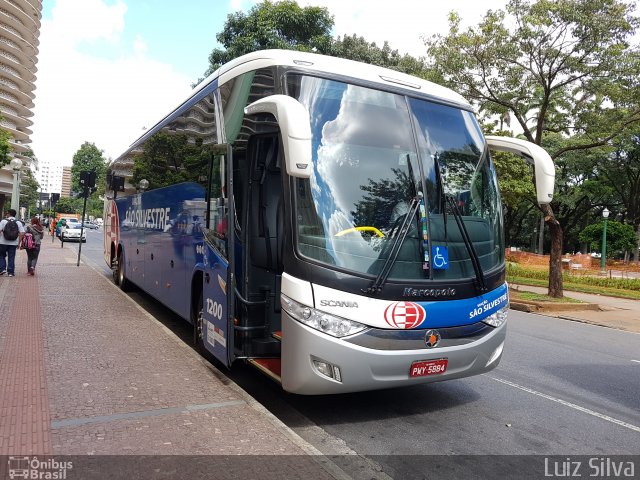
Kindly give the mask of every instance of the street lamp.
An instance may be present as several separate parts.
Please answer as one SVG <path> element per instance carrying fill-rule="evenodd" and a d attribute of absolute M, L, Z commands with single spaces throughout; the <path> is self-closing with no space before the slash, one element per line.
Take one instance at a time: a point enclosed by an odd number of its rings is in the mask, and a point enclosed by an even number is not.
<path fill-rule="evenodd" d="M 604 219 L 603 234 L 602 242 L 601 261 L 601 273 L 606 273 L 606 235 L 607 219 L 610 213 L 610 211 L 605 207 L 603 211 L 602 210 L 602 215 Z"/>
<path fill-rule="evenodd" d="M 21 160 L 17 158 L 13 158 L 10 163 L 10 167 L 12 168 L 13 172 L 13 183 L 11 204 L 11 208 L 17 212 L 19 208 L 19 198 L 20 194 L 19 181 L 19 175 L 22 168 L 23 164 Z"/>
<path fill-rule="evenodd" d="M 141 179 L 138 185 L 138 186 L 139 189 L 142 194 L 149 186 L 149 184 L 148 180 L 144 179 Z"/>

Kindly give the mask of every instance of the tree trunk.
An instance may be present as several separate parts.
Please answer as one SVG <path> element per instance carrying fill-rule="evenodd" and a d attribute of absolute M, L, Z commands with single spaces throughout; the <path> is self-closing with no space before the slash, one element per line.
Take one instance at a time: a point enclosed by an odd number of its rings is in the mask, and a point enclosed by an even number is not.
<path fill-rule="evenodd" d="M 637 247 L 634 251 L 634 261 L 639 264 L 640 264 L 640 225 L 639 223 L 637 230 L 638 239 L 638 243 Z"/>
<path fill-rule="evenodd" d="M 559 298 L 563 297 L 562 259 L 563 237 L 563 231 L 561 226 L 549 205 L 544 205 L 542 207 L 545 222 L 549 225 L 551 240 L 548 293 L 549 297 Z"/>

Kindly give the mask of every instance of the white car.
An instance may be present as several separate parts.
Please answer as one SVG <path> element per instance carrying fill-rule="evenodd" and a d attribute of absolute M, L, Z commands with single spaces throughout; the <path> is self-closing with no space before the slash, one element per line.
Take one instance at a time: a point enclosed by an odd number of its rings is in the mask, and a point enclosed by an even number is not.
<path fill-rule="evenodd" d="M 86 242 L 86 229 L 81 229 L 81 223 L 76 221 L 77 222 L 68 222 L 66 226 L 61 229 L 61 241 L 80 241 L 81 231 L 82 233 L 82 242 Z"/>

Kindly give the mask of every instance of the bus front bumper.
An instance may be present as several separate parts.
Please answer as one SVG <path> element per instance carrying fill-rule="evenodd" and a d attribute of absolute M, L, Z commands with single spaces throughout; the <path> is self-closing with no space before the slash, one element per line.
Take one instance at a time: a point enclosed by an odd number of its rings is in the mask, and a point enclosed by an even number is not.
<path fill-rule="evenodd" d="M 282 311 L 282 358 L 281 377 L 283 389 L 292 393 L 310 395 L 344 393 L 397 387 L 455 379 L 484 373 L 496 367 L 501 359 L 506 331 L 506 322 L 475 341 L 466 344 L 422 349 L 388 350 L 369 348 L 333 337 L 308 327 L 293 319 Z M 447 367 L 444 373 L 415 377 L 410 377 L 411 366 L 414 362 L 434 360 L 447 359 Z M 339 369 L 339 381 L 320 372 L 314 361 L 324 363 Z"/>

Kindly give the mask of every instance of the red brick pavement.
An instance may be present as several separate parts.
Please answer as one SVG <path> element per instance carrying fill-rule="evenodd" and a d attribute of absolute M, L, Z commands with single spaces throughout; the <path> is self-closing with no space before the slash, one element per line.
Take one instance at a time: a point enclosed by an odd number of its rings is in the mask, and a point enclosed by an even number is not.
<path fill-rule="evenodd" d="M 116 288 L 102 272 L 83 262 L 77 267 L 77 247 L 44 240 L 38 266 L 38 276 L 27 277 L 24 251 L 16 256 L 16 278 L 0 277 L 0 455 L 23 456 L 80 455 L 86 458 L 100 456 L 101 468 L 111 467 L 119 469 L 117 478 L 141 478 L 135 473 L 136 459 L 120 466 L 110 460 L 112 455 L 143 455 L 166 460 L 164 468 L 154 465 L 143 468 L 144 472 L 178 472 L 189 459 L 180 463 L 180 455 L 198 455 L 226 459 L 235 465 L 224 478 L 239 478 L 236 455 L 261 456 L 262 460 L 245 463 L 241 474 L 243 478 L 295 478 L 324 479 L 345 477 L 332 463 L 316 455 L 317 451 L 294 434 L 165 327 Z M 73 478 L 84 478 L 92 469 L 74 463 Z M 5 477 L 6 463 L 0 458 L 0 479 Z M 199 472 L 188 478 L 210 478 L 210 473 Z M 98 478 L 115 478 L 108 472 L 100 470 Z"/>
<path fill-rule="evenodd" d="M 15 278 L 2 277 L 0 281 L 6 289 L 2 306 L 10 313 L 3 345 L 0 351 L 0 455 L 21 455 L 36 454 L 40 455 L 52 453 L 50 429 L 51 422 L 44 359 L 42 320 L 37 277 L 28 277 L 20 273 Z"/>

